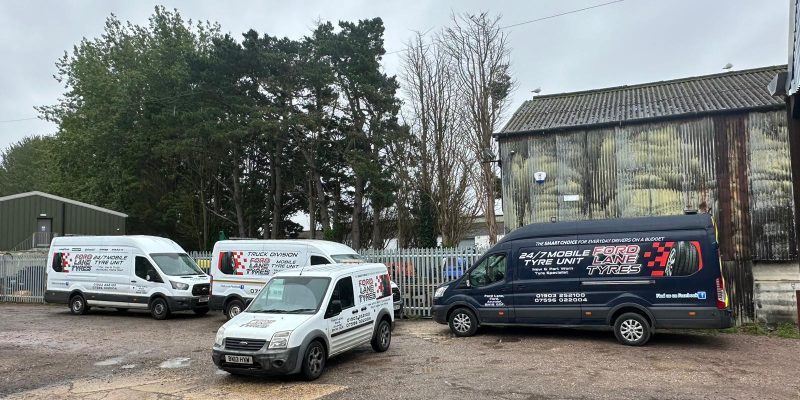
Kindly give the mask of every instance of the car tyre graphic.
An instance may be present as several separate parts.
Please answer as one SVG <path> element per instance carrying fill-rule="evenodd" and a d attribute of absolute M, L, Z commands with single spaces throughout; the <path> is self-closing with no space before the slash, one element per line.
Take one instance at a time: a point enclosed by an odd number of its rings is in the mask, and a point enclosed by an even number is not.
<path fill-rule="evenodd" d="M 229 301 L 225 309 L 225 314 L 227 319 L 229 320 L 244 311 L 244 306 L 243 302 L 237 299 Z"/>
<path fill-rule="evenodd" d="M 157 320 L 164 320 L 170 317 L 170 312 L 169 307 L 166 301 L 162 298 L 155 298 L 150 304 L 150 309 L 152 317 Z"/>
<path fill-rule="evenodd" d="M 391 324 L 386 320 L 384 319 L 379 322 L 377 329 L 373 338 L 371 342 L 372 349 L 376 352 L 385 352 L 389 348 L 391 341 Z"/>
<path fill-rule="evenodd" d="M 307 348 L 303 358 L 301 373 L 304 379 L 310 381 L 315 380 L 320 377 L 324 369 L 326 361 L 326 352 L 324 346 L 319 341 L 315 340 Z"/>
<path fill-rule="evenodd" d="M 478 328 L 478 322 L 476 316 L 470 309 L 464 308 L 459 308 L 451 313 L 449 320 L 449 325 L 452 332 L 457 336 L 462 337 L 466 337 L 474 335 Z"/>
<path fill-rule="evenodd" d="M 621 344 L 632 346 L 641 346 L 648 342 L 652 334 L 652 329 L 648 321 L 641 314 L 635 313 L 624 313 L 617 318 L 614 324 L 614 332 L 617 339 Z"/>
<path fill-rule="evenodd" d="M 83 315 L 87 313 L 90 307 L 86 303 L 85 298 L 80 294 L 76 294 L 69 298 L 71 299 L 69 301 L 70 312 L 75 315 Z"/>

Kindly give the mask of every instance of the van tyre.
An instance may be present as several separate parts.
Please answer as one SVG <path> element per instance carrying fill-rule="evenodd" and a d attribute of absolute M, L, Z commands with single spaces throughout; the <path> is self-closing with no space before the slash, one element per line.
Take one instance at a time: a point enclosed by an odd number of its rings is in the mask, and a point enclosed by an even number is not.
<path fill-rule="evenodd" d="M 389 348 L 391 341 L 391 325 L 385 318 L 379 322 L 375 334 L 371 342 L 371 345 L 374 351 L 379 352 L 385 352 Z"/>
<path fill-rule="evenodd" d="M 70 297 L 69 304 L 70 312 L 75 315 L 83 315 L 88 312 L 89 308 L 84 297 L 80 294 L 76 294 Z"/>
<path fill-rule="evenodd" d="M 170 317 L 170 312 L 169 307 L 166 301 L 162 298 L 155 298 L 150 304 L 150 311 L 153 318 L 157 320 L 164 320 Z"/>
<path fill-rule="evenodd" d="M 652 334 L 652 329 L 648 321 L 641 314 L 635 313 L 625 313 L 618 317 L 614 324 L 614 332 L 616 337 L 619 342 L 625 345 L 636 346 L 641 346 L 648 342 Z"/>
<path fill-rule="evenodd" d="M 231 319 L 242 312 L 245 309 L 244 304 L 241 300 L 233 299 L 226 304 L 225 310 L 225 314 L 227 319 Z"/>
<path fill-rule="evenodd" d="M 200 307 L 202 308 L 197 308 L 193 309 L 193 311 L 196 315 L 201 316 L 202 316 L 208 313 L 209 312 L 209 308 L 207 307 Z"/>
<path fill-rule="evenodd" d="M 324 369 L 326 361 L 326 352 L 324 346 L 318 341 L 316 340 L 311 342 L 304 354 L 301 372 L 304 379 L 310 381 L 315 380 L 320 377 Z"/>
<path fill-rule="evenodd" d="M 459 308 L 452 312 L 449 318 L 449 325 L 451 330 L 456 336 L 465 337 L 471 336 L 476 333 L 478 326 L 478 322 L 474 313 L 470 310 L 466 308 Z"/>

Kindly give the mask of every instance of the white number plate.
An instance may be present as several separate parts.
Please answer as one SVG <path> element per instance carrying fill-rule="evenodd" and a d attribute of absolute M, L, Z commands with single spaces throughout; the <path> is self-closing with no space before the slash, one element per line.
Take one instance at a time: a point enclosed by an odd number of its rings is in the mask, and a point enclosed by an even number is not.
<path fill-rule="evenodd" d="M 200 296 L 198 302 L 201 303 L 205 303 L 209 301 L 209 296 Z"/>
<path fill-rule="evenodd" d="M 225 355 L 225 361 L 229 363 L 248 364 L 253 364 L 252 356 Z"/>
<path fill-rule="evenodd" d="M 401 306 L 400 304 L 395 304 L 394 306 L 394 310 L 399 310 Z"/>

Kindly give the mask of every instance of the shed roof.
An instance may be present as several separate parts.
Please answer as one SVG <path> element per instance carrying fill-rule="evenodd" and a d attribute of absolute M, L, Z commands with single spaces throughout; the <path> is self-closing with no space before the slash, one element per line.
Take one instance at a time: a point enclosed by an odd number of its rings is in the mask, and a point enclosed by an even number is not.
<path fill-rule="evenodd" d="M 129 216 L 123 213 L 104 208 L 97 206 L 66 198 L 39 191 L 32 191 L 30 192 L 21 193 L 2 197 L 0 197 L 0 202 L 16 199 L 35 196 L 39 196 L 79 206 L 126 218 Z"/>
<path fill-rule="evenodd" d="M 520 133 L 567 129 L 597 125 L 609 125 L 627 122 L 741 110 L 766 109 L 777 109 L 785 107 L 784 99 L 770 95 L 766 88 L 777 72 L 786 71 L 787 65 L 775 66 L 729 72 L 628 86 L 623 86 L 576 92 L 538 96 L 523 103 L 500 133 L 495 136 L 508 136 Z"/>

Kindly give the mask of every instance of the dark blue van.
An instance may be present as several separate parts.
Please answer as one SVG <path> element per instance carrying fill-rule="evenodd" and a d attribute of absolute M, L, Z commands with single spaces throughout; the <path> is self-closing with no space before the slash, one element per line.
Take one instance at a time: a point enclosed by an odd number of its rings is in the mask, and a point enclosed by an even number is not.
<path fill-rule="evenodd" d="M 610 326 L 621 343 L 628 345 L 643 345 L 648 341 L 654 328 L 726 328 L 731 326 L 732 320 L 720 264 L 716 229 L 711 216 L 704 214 L 537 224 L 521 227 L 507 235 L 474 264 L 463 276 L 436 289 L 432 313 L 435 321 L 448 325 L 456 336 L 471 336 L 482 325 L 578 326 Z"/>

